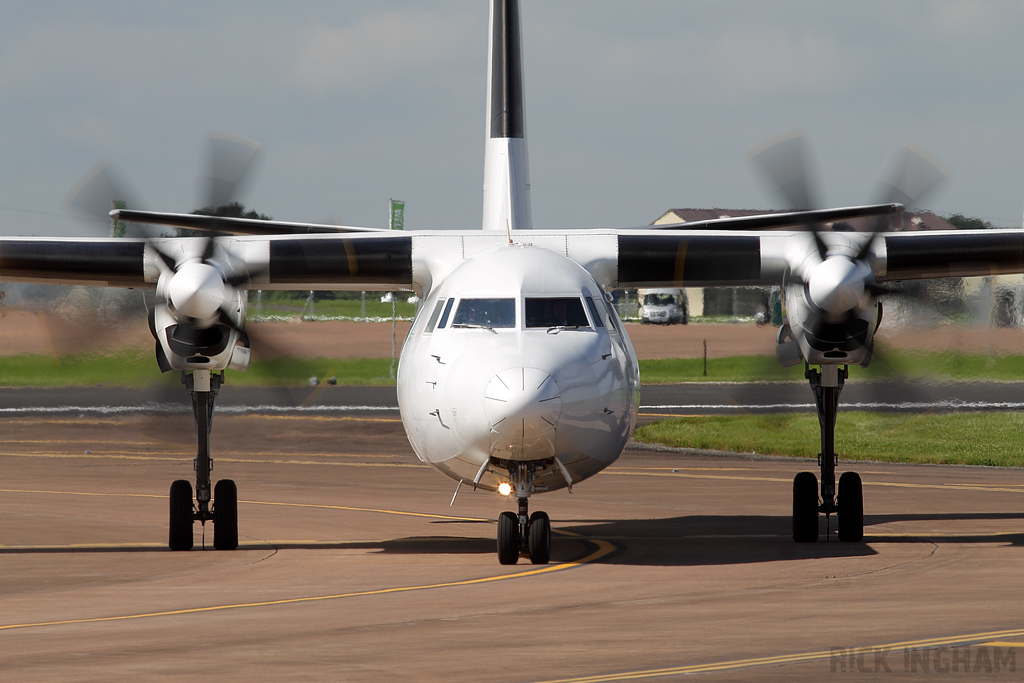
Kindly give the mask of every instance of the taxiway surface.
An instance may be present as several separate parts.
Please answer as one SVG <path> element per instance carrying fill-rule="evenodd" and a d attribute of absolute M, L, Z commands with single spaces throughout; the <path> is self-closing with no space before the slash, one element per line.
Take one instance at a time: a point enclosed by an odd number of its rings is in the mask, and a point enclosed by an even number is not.
<path fill-rule="evenodd" d="M 555 531 L 551 565 L 503 567 L 496 560 L 493 519 L 512 502 L 490 493 L 464 490 L 449 508 L 454 483 L 415 461 L 396 415 L 218 415 L 213 425 L 214 475 L 238 481 L 241 548 L 232 552 L 203 551 L 200 526 L 192 553 L 167 551 L 167 491 L 172 479 L 191 478 L 192 432 L 141 417 L 60 414 L 0 418 L 0 671 L 6 680 L 180 680 L 186 676 L 224 680 L 638 680 L 701 673 L 710 680 L 867 680 L 935 678 L 934 668 L 951 680 L 968 665 L 986 680 L 1017 680 L 1024 669 L 1024 470 L 857 464 L 865 482 L 866 542 L 795 545 L 789 537 L 792 476 L 813 462 L 706 457 L 628 451 L 611 469 L 567 491 L 533 497 L 533 508 L 549 511 Z"/>
<path fill-rule="evenodd" d="M 903 411 L 1024 410 L 1024 381 L 949 382 L 869 382 L 849 381 L 841 395 L 840 410 Z M 801 412 L 814 410 L 813 393 L 804 382 L 710 383 L 644 385 L 641 389 L 641 411 L 652 415 L 671 414 L 710 414 L 760 412 Z M 136 389 L 115 387 L 9 388 L 0 391 L 0 417 L 91 414 L 107 415 L 149 412 L 192 414 L 188 396 L 181 386 L 167 386 Z M 228 385 L 221 389 L 217 399 L 218 414 L 307 412 L 321 414 L 397 415 L 397 394 L 394 386 L 326 386 L 287 388 L 239 387 Z"/>

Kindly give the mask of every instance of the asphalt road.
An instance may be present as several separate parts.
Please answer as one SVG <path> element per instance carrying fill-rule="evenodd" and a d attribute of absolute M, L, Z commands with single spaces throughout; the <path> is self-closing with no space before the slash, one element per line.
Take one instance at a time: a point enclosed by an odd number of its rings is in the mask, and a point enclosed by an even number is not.
<path fill-rule="evenodd" d="M 1024 470 L 859 464 L 865 483 L 866 535 L 864 543 L 794 544 L 789 537 L 792 476 L 813 462 L 752 460 L 627 451 L 613 467 L 567 491 L 535 496 L 531 507 L 549 512 L 555 534 L 551 565 L 500 566 L 495 558 L 494 519 L 512 503 L 496 494 L 465 490 L 449 508 L 454 483 L 415 461 L 395 414 L 224 414 L 213 423 L 214 474 L 238 482 L 241 549 L 203 552 L 202 527 L 195 527 L 196 551 L 167 551 L 167 491 L 171 480 L 191 477 L 192 434 L 133 415 L 61 414 L 52 416 L 0 416 L 0 674 L 3 680 L 313 680 L 536 681 L 682 680 L 697 672 L 710 681 L 877 680 L 1020 680 L 1024 666 Z"/>
<path fill-rule="evenodd" d="M 841 396 L 840 410 L 907 411 L 1024 410 L 1024 382 L 884 383 L 886 382 L 848 382 Z M 807 385 L 800 383 L 698 383 L 667 385 L 645 385 L 641 391 L 641 412 L 660 414 L 707 414 L 722 413 L 810 411 L 814 409 L 813 394 Z M 167 386 L 142 390 L 118 388 L 0 389 L 0 416 L 63 414 L 124 414 L 149 410 L 188 412 L 190 408 L 185 390 L 180 386 Z M 217 400 L 218 414 L 254 412 L 344 414 L 363 415 L 397 413 L 397 400 L 394 387 L 362 387 L 322 386 L 288 389 L 228 386 L 223 388 Z"/>

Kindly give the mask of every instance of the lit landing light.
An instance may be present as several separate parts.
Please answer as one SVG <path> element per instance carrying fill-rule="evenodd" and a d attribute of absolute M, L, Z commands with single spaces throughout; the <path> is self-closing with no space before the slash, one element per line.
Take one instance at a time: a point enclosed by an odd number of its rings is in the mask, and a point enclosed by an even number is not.
<path fill-rule="evenodd" d="M 509 483 L 503 482 L 498 486 L 498 491 L 501 495 L 506 496 L 510 495 L 512 488 Z"/>

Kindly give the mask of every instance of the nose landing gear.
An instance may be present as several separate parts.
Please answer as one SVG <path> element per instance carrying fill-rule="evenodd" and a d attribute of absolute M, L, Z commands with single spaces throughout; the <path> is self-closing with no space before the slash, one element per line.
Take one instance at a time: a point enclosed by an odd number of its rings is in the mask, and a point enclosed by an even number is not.
<path fill-rule="evenodd" d="M 212 373 L 208 370 L 196 370 L 191 374 L 185 374 L 183 380 L 192 399 L 193 414 L 197 432 L 197 455 L 194 461 L 196 476 L 195 499 L 193 504 L 193 486 L 186 480 L 178 480 L 172 483 L 170 493 L 169 548 L 176 551 L 190 550 L 193 546 L 193 524 L 197 520 L 204 525 L 208 520 L 214 523 L 214 547 L 219 550 L 235 550 L 238 544 L 237 509 L 237 487 L 231 479 L 219 480 L 211 492 L 211 474 L 213 462 L 210 452 L 210 438 L 215 399 L 224 375 Z"/>
<path fill-rule="evenodd" d="M 814 392 L 820 429 L 821 451 L 818 456 L 821 477 L 820 500 L 819 504 L 817 476 L 811 472 L 801 472 L 794 478 L 793 499 L 793 540 L 799 542 L 816 542 L 819 536 L 818 519 L 820 512 L 828 517 L 835 513 L 838 517 L 838 537 L 841 542 L 860 542 L 863 538 L 863 503 L 861 478 L 854 472 L 846 472 L 840 477 L 837 491 L 835 473 L 837 458 L 835 451 L 835 428 L 840 394 L 847 376 L 846 368 L 824 365 L 820 371 L 808 369 L 806 375 Z"/>
<path fill-rule="evenodd" d="M 518 515 L 510 511 L 502 512 L 498 519 L 497 546 L 499 562 L 504 565 L 516 564 L 521 554 L 525 551 L 533 564 L 547 564 L 550 560 L 550 546 L 551 542 L 550 523 L 547 513 L 537 510 L 530 516 L 528 512 L 528 497 L 518 497 Z"/>
<path fill-rule="evenodd" d="M 533 564 L 547 564 L 550 560 L 551 531 L 549 516 L 544 512 L 536 511 L 530 516 L 528 503 L 529 497 L 533 490 L 533 480 L 536 470 L 548 465 L 547 461 L 535 462 L 500 461 L 496 462 L 507 469 L 514 485 L 518 503 L 518 514 L 508 511 L 502 512 L 498 519 L 497 544 L 499 562 L 504 565 L 516 564 L 521 554 L 526 552 Z"/>

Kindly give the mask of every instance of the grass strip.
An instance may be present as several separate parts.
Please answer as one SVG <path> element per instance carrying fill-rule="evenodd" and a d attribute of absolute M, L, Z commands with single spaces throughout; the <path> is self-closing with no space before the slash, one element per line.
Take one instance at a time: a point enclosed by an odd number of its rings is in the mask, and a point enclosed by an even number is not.
<path fill-rule="evenodd" d="M 879 346 L 875 359 L 867 368 L 850 366 L 850 377 L 858 379 L 923 378 L 966 381 L 966 380 L 1024 381 L 1024 354 L 991 354 L 979 353 L 903 351 Z M 804 368 L 802 364 L 786 368 L 780 367 L 774 356 L 736 356 L 708 359 L 706 369 L 702 358 L 640 360 L 641 379 L 644 384 L 655 384 L 710 381 L 714 382 L 777 381 L 804 381 Z"/>
<path fill-rule="evenodd" d="M 837 425 L 836 450 L 841 459 L 917 463 L 927 463 L 1016 467 L 1024 466 L 1024 412 L 972 412 L 945 414 L 899 414 L 850 411 L 840 413 Z M 798 413 L 699 416 L 665 419 L 644 426 L 634 431 L 634 438 L 641 442 L 678 447 L 801 457 L 816 457 L 820 447 L 818 420 L 814 412 Z"/>
<path fill-rule="evenodd" d="M 126 351 L 114 354 L 83 354 L 58 357 L 44 354 L 22 354 L 0 357 L 0 386 L 11 387 L 115 386 L 142 387 L 162 381 L 152 352 Z M 262 360 L 254 359 L 246 372 L 227 371 L 227 380 L 233 386 L 300 386 L 308 384 L 310 377 L 318 377 L 322 383 L 327 377 L 336 377 L 338 384 L 351 386 L 392 385 L 396 382 L 390 376 L 391 358 L 340 359 L 324 358 L 276 358 Z"/>
<path fill-rule="evenodd" d="M 132 350 L 105 354 L 82 354 L 57 357 L 45 354 L 22 354 L 0 357 L 0 386 L 12 387 L 23 386 L 49 387 L 72 386 L 142 386 L 153 383 L 159 375 L 152 352 Z M 886 351 L 883 362 L 873 363 L 869 368 L 851 367 L 850 374 L 853 379 L 926 378 L 941 380 L 1024 380 L 1024 355 L 994 355 L 951 352 L 908 352 Z M 230 383 L 242 386 L 304 386 L 312 375 L 322 379 L 333 375 L 341 385 L 387 385 L 396 383 L 390 376 L 391 359 L 387 358 L 289 358 L 261 359 L 255 356 L 246 373 L 228 371 Z M 702 358 L 640 360 L 641 381 L 645 384 L 698 382 L 805 381 L 803 365 L 782 369 L 773 356 L 736 356 L 708 359 L 706 376 Z"/>

